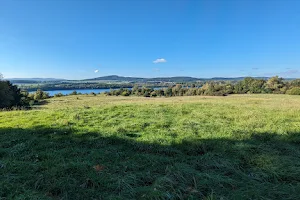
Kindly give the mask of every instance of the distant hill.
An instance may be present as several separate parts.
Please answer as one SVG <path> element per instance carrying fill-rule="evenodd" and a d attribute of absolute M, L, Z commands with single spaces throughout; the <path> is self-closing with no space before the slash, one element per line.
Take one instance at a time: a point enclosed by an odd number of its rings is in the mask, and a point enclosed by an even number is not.
<path fill-rule="evenodd" d="M 144 78 L 136 77 L 126 77 L 114 75 L 110 75 L 112 76 L 107 76 L 99 77 L 91 79 L 86 79 L 83 81 L 118 81 L 137 82 L 186 82 L 205 81 L 220 81 L 222 80 L 227 81 L 225 80 L 231 81 L 235 81 L 242 80 L 246 77 L 240 77 L 228 78 L 224 77 L 204 78 L 198 78 L 185 76 L 167 77 Z M 268 79 L 268 77 L 255 77 L 253 78 L 262 79 Z"/>
<path fill-rule="evenodd" d="M 48 78 L 11 78 L 6 80 L 8 80 L 15 84 L 27 84 L 48 83 L 71 83 L 78 82 L 76 83 L 85 82 L 120 82 L 141 83 L 158 83 L 162 82 L 183 83 L 187 82 L 206 81 L 237 81 L 242 80 L 246 77 L 233 77 L 229 78 L 225 77 L 201 78 L 198 78 L 186 76 L 164 77 L 145 78 L 137 77 L 128 77 L 115 75 L 112 75 L 108 76 L 104 76 L 90 79 L 78 80 L 68 80 L 64 79 Z M 253 78 L 266 80 L 270 78 L 268 77 L 253 77 Z M 293 80 L 295 79 L 289 78 L 285 78 L 285 80 Z"/>
<path fill-rule="evenodd" d="M 131 81 L 135 82 L 140 81 L 142 81 L 146 78 L 130 77 L 126 77 L 114 75 L 109 75 L 111 76 L 107 76 L 99 77 L 91 79 L 86 79 L 82 81 L 91 81 L 96 80 L 101 81 L 99 80 L 104 81 L 127 81 L 131 82 Z"/>
<path fill-rule="evenodd" d="M 21 84 L 19 83 L 26 84 L 34 83 L 51 82 L 58 82 L 65 81 L 65 79 L 48 78 L 9 78 L 5 80 L 8 80 L 13 83 L 17 83 Z"/>
<path fill-rule="evenodd" d="M 86 81 L 96 81 L 94 80 L 101 81 L 118 81 L 135 82 L 190 82 L 200 80 L 197 78 L 180 76 L 176 77 L 161 77 L 149 78 L 131 77 L 126 77 L 114 75 L 110 75 L 112 76 L 106 76 L 83 80 Z"/>

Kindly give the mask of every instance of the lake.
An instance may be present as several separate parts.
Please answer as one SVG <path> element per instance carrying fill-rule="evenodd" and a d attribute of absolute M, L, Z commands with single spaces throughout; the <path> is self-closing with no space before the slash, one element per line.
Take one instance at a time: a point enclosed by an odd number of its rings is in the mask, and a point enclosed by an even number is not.
<path fill-rule="evenodd" d="M 55 94 L 62 93 L 64 95 L 68 95 L 72 93 L 73 91 L 77 91 L 77 93 L 88 94 L 92 92 L 97 93 L 95 94 L 102 93 L 108 91 L 110 91 L 110 89 L 73 89 L 71 90 L 56 90 L 44 91 L 48 93 L 49 93 L 50 96 L 54 96 Z M 115 89 L 119 89 L 121 88 L 117 88 Z M 130 87 L 129 89 L 131 89 Z M 34 90 L 33 92 L 35 92 Z"/>
<path fill-rule="evenodd" d="M 73 91 L 77 91 L 77 93 L 88 94 L 90 94 L 92 92 L 97 93 L 95 94 L 102 93 L 108 91 L 112 90 L 111 89 L 74 89 L 70 90 L 54 90 L 44 91 L 48 93 L 49 93 L 50 96 L 54 96 L 55 94 L 62 93 L 64 95 L 68 95 L 72 93 Z M 156 90 L 161 88 L 157 87 L 153 89 L 155 89 Z M 115 88 L 113 90 L 119 89 L 121 88 Z M 33 92 L 29 92 L 32 93 L 37 92 L 35 91 L 31 91 Z M 130 89 L 131 91 L 131 88 L 123 88 L 126 89 Z"/>

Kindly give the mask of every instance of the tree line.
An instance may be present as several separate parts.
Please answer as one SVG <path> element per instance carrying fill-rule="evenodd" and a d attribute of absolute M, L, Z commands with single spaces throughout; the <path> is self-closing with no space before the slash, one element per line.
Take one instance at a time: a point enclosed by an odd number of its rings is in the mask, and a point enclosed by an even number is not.
<path fill-rule="evenodd" d="M 35 91 L 38 89 L 45 90 L 43 91 L 52 90 L 67 90 L 88 89 L 111 89 L 109 88 L 116 89 L 121 87 L 124 88 L 132 88 L 132 87 L 137 84 L 131 83 L 95 83 L 85 82 L 82 82 L 78 83 L 49 83 L 29 84 L 20 84 L 19 87 L 23 90 L 31 91 Z M 173 84 L 165 83 L 140 83 L 139 86 L 154 87 L 167 87 Z"/>
<path fill-rule="evenodd" d="M 260 79 L 256 79 L 249 77 L 242 80 L 234 82 L 232 81 L 210 81 L 203 84 L 192 83 L 182 84 L 177 84 L 163 88 L 157 89 L 144 86 L 135 85 L 132 89 L 111 89 L 111 91 L 103 93 L 106 95 L 113 96 L 131 96 L 131 95 L 147 97 L 159 97 L 163 96 L 167 97 L 178 96 L 194 96 L 198 95 L 217 96 L 224 96 L 232 94 L 256 94 L 260 93 L 265 94 L 279 94 L 300 95 L 300 78 L 292 81 L 286 81 L 282 78 L 276 76 L 266 80 Z M 8 81 L 1 80 L 2 75 L 0 73 L 0 108 L 29 108 L 40 101 L 44 99 L 50 98 L 49 94 L 39 89 L 34 93 L 30 93 L 25 90 L 22 90 Z M 63 96 L 63 94 L 57 94 L 54 96 L 58 97 Z M 75 90 L 71 95 L 77 95 L 78 94 Z M 94 92 L 92 95 L 96 95 Z"/>
<path fill-rule="evenodd" d="M 169 87 L 155 90 L 151 88 L 134 86 L 132 90 L 126 89 L 111 90 L 110 92 L 105 92 L 106 95 L 112 96 L 116 96 L 120 95 L 124 96 L 128 96 L 132 95 L 148 97 L 164 96 L 168 97 L 175 96 L 194 96 L 198 95 L 217 96 L 224 96 L 232 94 L 256 94 L 260 93 L 265 94 L 281 94 L 300 95 L 300 78 L 292 81 L 284 81 L 284 79 L 276 76 L 266 80 L 260 79 L 256 79 L 249 77 L 237 82 L 223 81 L 214 81 L 206 82 L 203 86 L 199 87 L 193 84 L 190 86 L 185 86 L 181 84 L 177 84 Z"/>

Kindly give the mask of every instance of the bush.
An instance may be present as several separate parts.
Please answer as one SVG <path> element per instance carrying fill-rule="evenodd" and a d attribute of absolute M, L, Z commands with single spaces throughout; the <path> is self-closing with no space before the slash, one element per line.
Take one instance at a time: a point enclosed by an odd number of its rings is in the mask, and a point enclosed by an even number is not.
<path fill-rule="evenodd" d="M 151 97 L 157 97 L 157 95 L 155 91 L 152 91 L 150 94 Z"/>
<path fill-rule="evenodd" d="M 148 92 L 146 92 L 142 95 L 145 97 L 150 97 L 150 93 Z"/>
<path fill-rule="evenodd" d="M 287 91 L 286 93 L 290 95 L 300 95 L 300 87 L 296 87 L 292 88 L 288 90 Z"/>
<path fill-rule="evenodd" d="M 35 103 L 35 101 L 34 100 L 30 100 L 29 102 L 29 106 L 33 106 Z"/>
<path fill-rule="evenodd" d="M 41 100 L 45 99 L 50 98 L 49 93 L 43 91 L 39 89 L 35 92 L 33 99 L 34 97 L 34 100 Z"/>
<path fill-rule="evenodd" d="M 77 95 L 77 91 L 72 91 L 74 92 L 70 93 L 70 95 Z"/>
<path fill-rule="evenodd" d="M 55 97 L 60 97 L 65 96 L 61 93 L 58 93 L 53 96 Z"/>
<path fill-rule="evenodd" d="M 126 90 L 127 91 L 123 91 L 121 95 L 124 96 L 129 96 L 130 95 L 130 91 Z"/>

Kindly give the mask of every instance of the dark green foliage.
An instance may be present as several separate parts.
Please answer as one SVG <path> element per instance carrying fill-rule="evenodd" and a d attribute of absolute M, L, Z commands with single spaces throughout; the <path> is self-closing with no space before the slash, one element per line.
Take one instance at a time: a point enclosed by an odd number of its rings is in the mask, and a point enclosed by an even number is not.
<path fill-rule="evenodd" d="M 13 85 L 8 81 L 0 81 L 0 108 L 9 108 L 15 106 L 15 107 L 26 106 L 26 101 L 24 98 L 26 94 L 22 93 L 20 89 L 17 86 Z"/>

